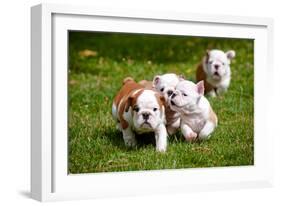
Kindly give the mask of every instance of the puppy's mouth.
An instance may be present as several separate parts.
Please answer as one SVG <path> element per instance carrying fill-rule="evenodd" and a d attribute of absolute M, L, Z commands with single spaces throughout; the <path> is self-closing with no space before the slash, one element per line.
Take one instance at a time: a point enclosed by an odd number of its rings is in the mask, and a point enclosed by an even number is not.
<path fill-rule="evenodd" d="M 218 80 L 222 79 L 221 78 L 221 76 L 217 71 L 213 73 L 213 79 Z"/>
<path fill-rule="evenodd" d="M 176 104 L 172 99 L 170 102 L 172 106 L 180 108 L 184 107 L 182 106 L 180 106 Z"/>
<path fill-rule="evenodd" d="M 148 127 L 152 128 L 151 124 L 147 121 L 144 121 L 141 125 L 141 127 Z"/>
<path fill-rule="evenodd" d="M 176 106 L 176 104 L 174 103 L 175 102 L 171 100 L 171 104 L 172 106 Z"/>
<path fill-rule="evenodd" d="M 217 71 L 212 74 L 215 76 L 220 77 L 220 75 Z"/>

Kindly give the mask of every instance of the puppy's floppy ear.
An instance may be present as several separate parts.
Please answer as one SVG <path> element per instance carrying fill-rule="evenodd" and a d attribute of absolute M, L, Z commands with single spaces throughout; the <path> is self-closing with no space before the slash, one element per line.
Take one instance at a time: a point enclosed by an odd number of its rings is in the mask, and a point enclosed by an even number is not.
<path fill-rule="evenodd" d="M 152 83 L 153 87 L 157 87 L 155 86 L 158 85 L 160 82 L 160 76 L 158 75 L 153 78 L 153 82 Z"/>
<path fill-rule="evenodd" d="M 197 91 L 200 96 L 203 96 L 204 94 L 204 81 L 202 81 L 204 80 L 200 81 L 196 84 L 197 88 Z"/>
<path fill-rule="evenodd" d="M 129 96 L 125 105 L 125 112 L 128 112 L 131 105 L 132 106 L 136 103 L 136 99 L 143 91 L 143 89 L 138 90 L 140 91 L 134 92 Z"/>
<path fill-rule="evenodd" d="M 229 60 L 233 59 L 234 58 L 236 54 L 234 50 L 230 50 L 226 52 L 226 55 Z"/>
<path fill-rule="evenodd" d="M 133 98 L 135 97 L 131 96 L 128 98 L 128 100 L 125 105 L 125 112 L 128 112 L 130 107 L 131 105 L 132 107 Z"/>
<path fill-rule="evenodd" d="M 165 109 L 166 105 L 165 97 L 164 96 L 159 94 L 158 92 L 156 95 L 157 96 L 158 96 L 160 100 L 159 104 L 160 106 L 160 110 L 162 111 L 162 115 L 166 114 L 165 113 Z"/>

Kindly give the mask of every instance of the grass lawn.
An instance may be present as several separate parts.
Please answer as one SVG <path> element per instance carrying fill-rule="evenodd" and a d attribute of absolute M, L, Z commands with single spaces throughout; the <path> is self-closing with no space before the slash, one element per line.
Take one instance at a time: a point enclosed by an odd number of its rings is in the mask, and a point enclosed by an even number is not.
<path fill-rule="evenodd" d="M 84 173 L 118 171 L 146 170 L 203 167 L 249 165 L 254 164 L 254 97 L 253 40 L 208 38 L 173 36 L 118 34 L 69 32 L 69 72 L 68 95 L 69 108 L 68 112 L 69 173 Z M 138 81 L 143 79 L 152 80 L 153 76 L 170 72 L 184 75 L 188 80 L 195 80 L 195 70 L 197 65 L 201 60 L 207 48 L 215 48 L 224 50 L 235 49 L 236 56 L 231 65 L 232 73 L 232 80 L 229 90 L 222 98 L 208 98 L 219 119 L 219 125 L 209 140 L 199 143 L 186 143 L 180 132 L 168 138 L 168 150 L 164 154 L 155 152 L 154 137 L 149 135 L 139 136 L 137 148 L 129 148 L 125 147 L 122 135 L 116 128 L 111 115 L 111 109 L 112 101 L 116 93 L 120 88 L 124 77 L 131 76 Z"/>

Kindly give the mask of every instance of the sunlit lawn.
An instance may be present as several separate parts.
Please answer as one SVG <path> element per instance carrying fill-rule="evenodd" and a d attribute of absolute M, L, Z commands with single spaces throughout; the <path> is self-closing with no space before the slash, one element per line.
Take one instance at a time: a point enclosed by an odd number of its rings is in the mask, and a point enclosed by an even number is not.
<path fill-rule="evenodd" d="M 69 173 L 76 173 L 162 169 L 246 165 L 252 165 L 254 160 L 253 115 L 254 110 L 253 87 L 254 72 L 253 63 L 253 40 L 207 38 L 172 36 L 164 36 L 121 34 L 89 33 L 82 33 L 76 32 L 69 35 L 69 113 L 68 131 L 69 145 Z M 152 80 L 154 75 L 170 72 L 184 75 L 187 79 L 194 80 L 196 67 L 207 49 L 215 48 L 225 50 L 234 49 L 237 55 L 232 64 L 232 81 L 228 93 L 220 98 L 209 98 L 213 108 L 219 119 L 219 125 L 209 140 L 199 143 L 186 143 L 180 133 L 170 137 L 167 153 L 163 154 L 155 152 L 154 137 L 147 135 L 139 137 L 139 143 L 137 147 L 132 149 L 125 147 L 121 133 L 117 131 L 111 115 L 111 106 L 114 95 L 120 89 L 123 78 L 127 76 L 133 76 L 137 81 L 144 79 Z"/>

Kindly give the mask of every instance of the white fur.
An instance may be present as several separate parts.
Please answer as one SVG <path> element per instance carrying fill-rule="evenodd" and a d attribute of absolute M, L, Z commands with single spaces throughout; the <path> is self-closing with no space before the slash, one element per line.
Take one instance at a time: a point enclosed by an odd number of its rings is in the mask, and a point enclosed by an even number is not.
<path fill-rule="evenodd" d="M 123 136 L 125 144 L 129 146 L 135 146 L 136 142 L 134 132 L 139 134 L 149 132 L 154 132 L 156 141 L 156 150 L 161 152 L 165 152 L 167 147 L 167 134 L 165 126 L 165 107 L 160 108 L 160 106 L 156 98 L 154 91 L 150 90 L 144 90 L 140 96 L 139 94 L 136 104 L 140 110 L 138 112 L 134 111 L 132 107 L 130 106 L 129 110 L 123 114 L 123 118 L 129 123 L 129 127 L 124 130 L 122 129 Z M 150 114 L 146 124 L 142 114 Z M 155 108 L 158 110 L 154 111 L 154 109 Z"/>
<path fill-rule="evenodd" d="M 210 96 L 214 96 L 222 94 L 226 92 L 230 84 L 231 78 L 231 72 L 230 65 L 231 61 L 235 56 L 235 51 L 231 50 L 225 53 L 223 51 L 219 50 L 210 50 L 212 51 L 208 51 L 208 62 L 206 62 L 207 59 L 206 55 L 203 59 L 203 69 L 207 76 L 207 77 L 206 81 L 218 90 L 214 91 L 213 89 L 209 94 Z M 217 75 L 215 75 L 215 72 L 217 72 Z M 216 70 L 216 66 L 218 67 Z"/>
<path fill-rule="evenodd" d="M 217 121 L 213 123 L 210 118 L 210 111 L 211 107 L 207 99 L 203 96 L 203 92 L 199 93 L 198 84 L 197 85 L 190 81 L 181 81 L 177 86 L 175 91 L 173 95 L 169 99 L 170 105 L 172 109 L 180 113 L 181 121 L 181 130 L 184 136 L 188 140 L 192 140 L 197 137 L 200 139 L 204 139 L 208 138 L 213 131 L 217 125 Z"/>
<path fill-rule="evenodd" d="M 208 121 L 205 124 L 205 125 L 198 135 L 199 139 L 206 139 L 210 137 L 209 134 L 211 134 L 214 130 L 216 126 L 214 122 Z"/>
<path fill-rule="evenodd" d="M 165 152 L 167 147 L 167 132 L 166 128 L 164 124 L 160 124 L 156 130 L 155 132 L 156 144 L 156 150 L 160 152 Z"/>
<path fill-rule="evenodd" d="M 154 77 L 153 82 L 153 86 L 160 94 L 164 96 L 166 103 L 168 103 L 169 99 L 169 97 L 168 92 L 170 91 L 174 91 L 174 90 L 176 86 L 179 82 L 181 80 L 183 80 L 183 78 L 173 73 L 169 73 L 162 75 L 158 75 Z M 170 135 L 171 135 L 176 132 L 176 131 L 180 126 L 180 119 L 179 114 L 175 113 L 173 115 L 173 122 L 167 122 L 167 130 Z"/>
<path fill-rule="evenodd" d="M 120 131 L 122 131 L 122 129 L 119 121 L 118 120 L 117 108 L 114 102 L 112 105 L 112 114 L 113 118 L 116 122 L 116 128 Z"/>
<path fill-rule="evenodd" d="M 112 106 L 112 114 L 115 121 L 117 121 L 117 109 L 115 103 L 113 103 Z"/>
<path fill-rule="evenodd" d="M 123 138 L 126 146 L 132 147 L 136 146 L 137 143 L 134 132 L 132 131 L 131 127 L 129 127 L 125 129 L 122 129 Z"/>

